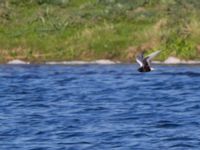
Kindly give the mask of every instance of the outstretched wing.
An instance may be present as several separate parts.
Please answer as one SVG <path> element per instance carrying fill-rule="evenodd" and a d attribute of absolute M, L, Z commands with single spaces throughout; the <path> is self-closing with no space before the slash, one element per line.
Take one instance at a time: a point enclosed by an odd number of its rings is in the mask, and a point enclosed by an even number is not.
<path fill-rule="evenodd" d="M 161 50 L 154 52 L 149 55 L 148 56 L 144 58 L 147 62 L 149 65 L 150 67 L 150 64 L 151 60 L 161 52 Z"/>
<path fill-rule="evenodd" d="M 136 56 L 136 62 L 141 66 L 139 67 L 143 67 L 144 63 L 143 65 L 143 58 L 144 52 L 142 52 Z"/>

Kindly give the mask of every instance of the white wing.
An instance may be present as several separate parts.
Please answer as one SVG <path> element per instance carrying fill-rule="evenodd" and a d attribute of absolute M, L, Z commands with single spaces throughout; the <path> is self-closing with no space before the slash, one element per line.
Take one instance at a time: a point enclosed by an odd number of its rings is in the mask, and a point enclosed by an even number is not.
<path fill-rule="evenodd" d="M 141 60 L 136 57 L 136 61 L 140 66 L 141 68 L 143 65 L 143 64 Z"/>
<path fill-rule="evenodd" d="M 144 66 L 143 61 L 144 56 L 143 58 L 144 52 L 139 53 L 136 57 L 136 62 L 141 66 L 139 67 L 143 67 Z"/>
<path fill-rule="evenodd" d="M 151 60 L 161 52 L 161 50 L 154 52 L 149 55 L 146 57 L 145 58 L 149 65 L 150 65 Z"/>

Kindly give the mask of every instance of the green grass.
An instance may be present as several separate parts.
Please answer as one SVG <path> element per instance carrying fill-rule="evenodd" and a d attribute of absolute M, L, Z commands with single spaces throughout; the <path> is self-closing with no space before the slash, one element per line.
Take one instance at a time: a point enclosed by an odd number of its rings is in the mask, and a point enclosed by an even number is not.
<path fill-rule="evenodd" d="M 133 61 L 136 53 L 142 50 L 146 50 L 149 52 L 159 49 L 164 50 L 157 59 L 163 60 L 170 56 L 175 56 L 184 59 L 199 59 L 200 46 L 200 21 L 199 17 L 200 9 L 200 2 L 193 0 L 136 0 L 132 1 L 116 0 L 2 0 L 0 3 L 0 63 L 12 59 L 20 59 L 39 62 L 54 60 L 60 61 L 65 60 L 82 60 L 109 59 L 125 61 Z"/>

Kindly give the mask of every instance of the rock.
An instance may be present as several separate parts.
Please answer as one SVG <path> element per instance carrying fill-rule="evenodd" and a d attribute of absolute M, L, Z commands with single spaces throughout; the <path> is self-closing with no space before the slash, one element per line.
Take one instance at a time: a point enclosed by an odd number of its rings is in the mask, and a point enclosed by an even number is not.
<path fill-rule="evenodd" d="M 191 60 L 185 61 L 187 60 L 181 60 L 175 57 L 169 57 L 162 63 L 165 64 L 200 64 L 200 61 Z"/>
<path fill-rule="evenodd" d="M 185 63 L 187 64 L 200 64 L 200 61 L 196 61 L 190 60 Z"/>
<path fill-rule="evenodd" d="M 118 61 L 116 62 L 109 60 L 102 60 L 104 59 L 100 60 L 93 61 L 90 63 L 99 64 L 113 64 L 120 63 Z"/>
<path fill-rule="evenodd" d="M 163 64 L 163 62 L 159 61 L 152 61 L 153 64 Z"/>
<path fill-rule="evenodd" d="M 164 64 L 182 64 L 180 63 L 184 62 L 179 59 L 175 57 L 170 56 L 170 57 L 167 58 L 164 62 Z"/>
<path fill-rule="evenodd" d="M 26 62 L 21 60 L 13 60 L 11 61 L 10 61 L 6 64 L 30 64 L 30 62 Z"/>
<path fill-rule="evenodd" d="M 44 64 L 55 65 L 60 65 L 58 64 L 63 65 L 77 65 L 88 64 L 88 62 L 84 61 L 65 61 L 59 62 L 55 62 L 51 61 L 53 62 L 47 62 Z"/>
<path fill-rule="evenodd" d="M 70 61 L 56 62 L 47 62 L 44 64 L 54 65 L 59 64 L 63 65 L 61 64 L 66 65 L 77 65 L 92 64 L 112 64 L 121 63 L 117 61 L 118 62 L 116 62 L 109 60 L 97 60 L 95 61 Z"/>

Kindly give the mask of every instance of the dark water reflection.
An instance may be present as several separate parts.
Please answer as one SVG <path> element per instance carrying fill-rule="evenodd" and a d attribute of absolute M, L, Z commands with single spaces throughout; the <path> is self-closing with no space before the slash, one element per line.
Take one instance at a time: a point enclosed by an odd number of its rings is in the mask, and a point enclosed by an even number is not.
<path fill-rule="evenodd" d="M 43 65 L 13 66 L 15 65 L 0 65 L 0 149 L 3 150 L 70 150 L 100 150 L 104 149 L 109 150 L 159 150 L 163 149 L 178 150 L 198 150 L 200 146 L 200 66 L 156 66 L 157 70 L 146 74 L 136 72 L 136 66 L 132 65 L 95 65 L 67 66 L 57 65 L 53 66 Z"/>

